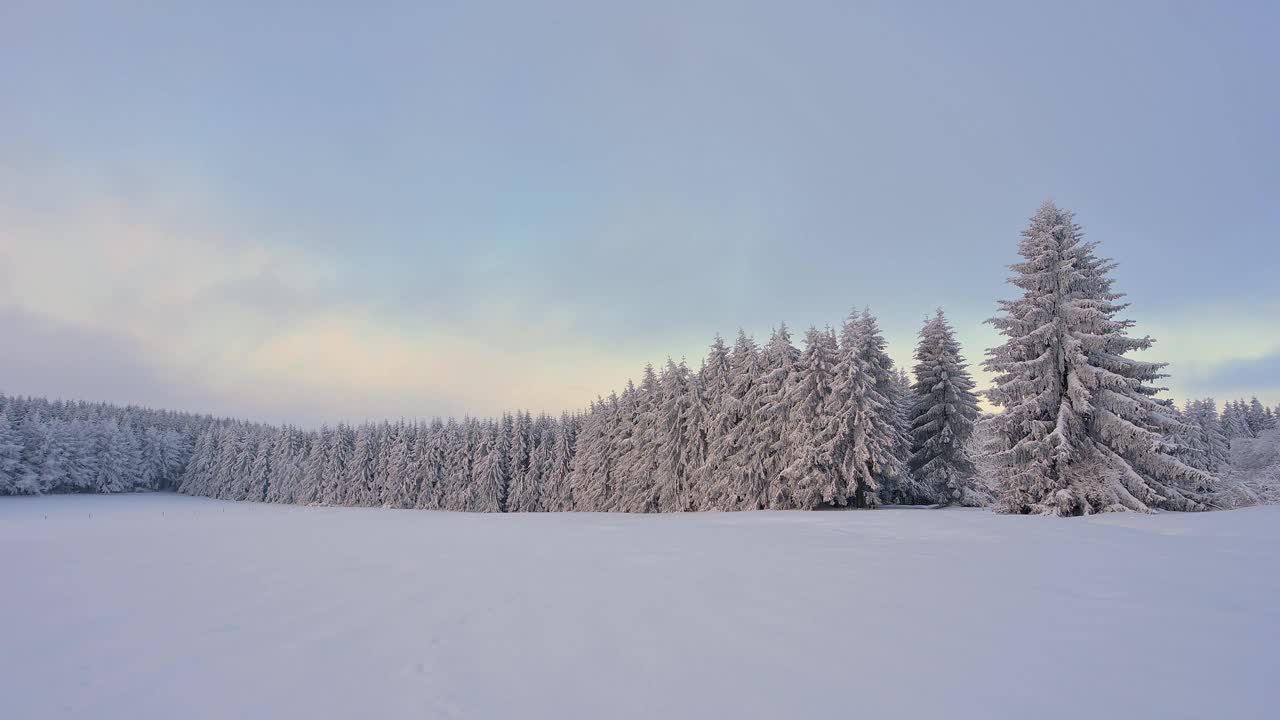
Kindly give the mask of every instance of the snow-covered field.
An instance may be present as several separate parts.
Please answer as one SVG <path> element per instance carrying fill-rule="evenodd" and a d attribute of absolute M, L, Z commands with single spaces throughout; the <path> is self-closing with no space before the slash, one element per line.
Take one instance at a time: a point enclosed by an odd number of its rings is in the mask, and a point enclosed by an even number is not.
<path fill-rule="evenodd" d="M 973 510 L 655 515 L 482 515 L 239 504 L 168 495 L 0 498 L 0 718 L 520 718 L 1273 718 L 1280 702 L 1280 506 L 1206 514 L 1116 515 L 1074 520 L 999 516 Z"/>

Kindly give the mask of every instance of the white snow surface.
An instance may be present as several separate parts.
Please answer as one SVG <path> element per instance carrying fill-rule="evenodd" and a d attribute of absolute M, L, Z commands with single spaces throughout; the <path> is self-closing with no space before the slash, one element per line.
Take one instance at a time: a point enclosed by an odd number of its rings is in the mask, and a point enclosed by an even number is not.
<path fill-rule="evenodd" d="M 1001 516 L 969 509 L 654 515 L 547 514 L 479 515 L 423 511 L 277 506 L 154 494 L 0 498 L 0 718 L 191 719 L 202 718 L 1275 718 L 1280 698 L 1280 506 L 1201 514 L 1111 515 L 1077 519 Z"/>

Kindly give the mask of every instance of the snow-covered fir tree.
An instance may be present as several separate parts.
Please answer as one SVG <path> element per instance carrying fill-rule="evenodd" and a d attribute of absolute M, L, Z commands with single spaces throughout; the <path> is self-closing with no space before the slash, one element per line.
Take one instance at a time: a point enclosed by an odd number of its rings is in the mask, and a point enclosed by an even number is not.
<path fill-rule="evenodd" d="M 1251 438 L 1253 435 L 1247 421 L 1246 409 L 1241 401 L 1230 401 L 1225 404 L 1221 419 L 1221 423 L 1223 431 L 1229 441 L 1239 438 Z"/>
<path fill-rule="evenodd" d="M 510 485 L 508 493 L 508 506 L 510 512 L 536 512 L 540 506 L 540 487 L 536 477 L 530 477 L 533 452 L 533 423 L 528 412 L 518 411 L 514 419 L 510 444 Z"/>
<path fill-rule="evenodd" d="M 655 512 L 658 506 L 656 478 L 660 461 L 660 454 L 658 445 L 660 397 L 657 377 L 652 364 L 646 364 L 640 385 L 632 391 L 630 407 L 632 418 L 629 424 L 626 448 L 619 458 L 620 491 L 616 509 L 625 512 Z"/>
<path fill-rule="evenodd" d="M 522 485 L 526 488 L 521 495 L 521 505 L 517 507 L 508 506 L 508 512 L 541 512 L 547 510 L 545 492 L 552 467 L 554 442 L 554 424 L 543 416 L 539 421 L 530 425 L 529 430 L 531 448 L 528 465 L 522 477 Z"/>
<path fill-rule="evenodd" d="M 694 478 L 691 484 L 691 508 L 701 510 L 713 509 L 712 489 L 722 474 L 729 471 L 726 465 L 731 459 L 732 448 L 728 447 L 728 436 L 737 418 L 731 388 L 733 372 L 729 350 L 722 337 L 716 335 L 698 376 L 701 391 L 700 396 L 703 410 L 700 414 L 702 425 L 701 432 L 706 444 L 704 458 L 694 470 Z"/>
<path fill-rule="evenodd" d="M 603 512 L 612 494 L 615 468 L 611 452 L 611 439 L 615 429 L 615 417 L 619 411 L 619 402 L 615 393 L 607 399 L 597 399 L 585 418 L 577 439 L 577 452 L 573 461 L 570 485 L 575 510 L 589 512 Z"/>
<path fill-rule="evenodd" d="M 396 427 L 388 453 L 389 457 L 387 477 L 381 493 L 382 503 L 385 507 L 406 509 L 415 507 L 420 491 L 419 485 L 420 477 L 414 455 L 418 430 L 416 425 L 411 425 L 401 421 Z"/>
<path fill-rule="evenodd" d="M 758 404 L 753 420 L 757 428 L 755 433 L 760 465 L 760 473 L 764 480 L 763 494 L 758 498 L 759 506 L 774 509 L 787 509 L 791 492 L 787 487 L 783 474 L 788 456 L 788 443 L 792 416 L 791 399 L 788 389 L 796 378 L 800 367 L 800 351 L 793 345 L 787 325 L 783 322 L 774 332 L 761 354 L 761 375 L 757 386 Z"/>
<path fill-rule="evenodd" d="M 0 495 L 11 495 L 19 493 L 19 482 L 22 465 L 22 455 L 23 445 L 19 440 L 19 434 L 12 426 L 6 414 L 0 411 Z"/>
<path fill-rule="evenodd" d="M 865 308 L 862 313 L 851 312 L 843 327 L 836 387 L 839 409 L 834 413 L 845 422 L 846 436 L 843 441 L 841 465 L 846 479 L 846 496 L 857 507 L 867 507 L 885 502 L 914 503 L 919 493 L 906 471 L 905 458 L 907 454 L 906 421 L 902 414 L 896 370 L 885 349 L 886 344 L 873 315 Z"/>
<path fill-rule="evenodd" d="M 504 444 L 503 437 L 504 433 L 500 425 L 495 424 L 479 429 L 479 440 L 475 448 L 471 482 L 471 495 L 467 510 L 474 512 L 502 512 L 506 481 L 503 452 Z"/>
<path fill-rule="evenodd" d="M 812 509 L 824 504 L 844 504 L 848 499 L 847 485 L 842 466 L 848 432 L 846 419 L 833 410 L 842 406 L 836 391 L 839 351 L 837 342 L 831 333 L 811 327 L 806 331 L 805 348 L 798 361 L 798 370 L 789 378 L 786 403 L 790 412 L 785 441 L 786 453 L 780 478 L 774 487 L 775 497 L 771 499 L 771 505 L 781 509 Z"/>
<path fill-rule="evenodd" d="M 912 449 L 908 468 L 923 492 L 937 503 L 979 505 L 981 496 L 972 490 L 976 469 L 969 454 L 974 426 L 980 414 L 972 380 L 952 328 L 941 309 L 923 325 L 915 354 L 913 401 L 909 418 Z"/>
<path fill-rule="evenodd" d="M 1182 428 L 1168 404 L 1154 398 L 1161 389 L 1151 384 L 1163 377 L 1163 364 L 1134 360 L 1124 355 L 1151 347 L 1152 339 L 1129 337 L 1131 321 L 1119 319 L 1121 295 L 1112 289 L 1112 262 L 1096 257 L 1094 244 L 1085 242 L 1072 214 L 1047 201 L 1037 212 L 1018 245 L 1022 261 L 1014 265 L 1011 282 L 1023 292 L 1020 298 L 1000 302 L 1001 314 L 990 321 L 1007 340 L 989 352 L 985 367 L 997 376 L 989 399 L 1004 410 L 993 420 L 1000 484 L 999 511 L 1074 515 L 1113 510 L 1205 509 L 1214 478 L 1179 461 L 1170 438 Z"/>
<path fill-rule="evenodd" d="M 1230 463 L 1229 450 L 1229 441 L 1223 430 L 1215 402 L 1211 397 L 1198 400 L 1187 401 L 1181 419 L 1193 429 L 1188 442 L 1180 455 L 1189 465 L 1208 472 L 1217 473 L 1226 469 Z"/>
<path fill-rule="evenodd" d="M 551 462 L 547 472 L 543 494 L 543 502 L 545 510 L 553 512 L 564 512 L 573 510 L 575 503 L 572 495 L 571 478 L 576 450 L 577 430 L 577 420 L 565 412 L 555 427 L 552 436 Z"/>
<path fill-rule="evenodd" d="M 508 506 L 512 512 L 535 512 L 539 504 L 538 488 L 529 476 L 532 454 L 532 421 L 528 412 L 517 411 L 512 424 L 509 443 L 510 449 L 510 459 L 508 499 Z"/>
<path fill-rule="evenodd" d="M 1267 410 L 1257 397 L 1253 396 L 1244 411 L 1245 420 L 1250 432 L 1253 437 L 1258 437 L 1261 433 L 1270 428 L 1267 416 Z"/>
<path fill-rule="evenodd" d="M 655 470 L 654 486 L 659 512 L 677 512 L 687 510 L 690 504 L 689 491 L 690 476 L 696 462 L 692 456 L 691 443 L 697 420 L 691 413 L 694 401 L 691 375 L 684 363 L 678 365 L 668 358 L 659 383 L 659 396 L 656 407 L 655 445 L 658 456 Z"/>
<path fill-rule="evenodd" d="M 763 427 L 757 422 L 763 399 L 760 378 L 763 373 L 759 351 L 754 340 L 740 329 L 730 360 L 729 390 L 719 411 L 725 416 L 722 420 L 723 435 L 710 448 L 714 464 L 718 469 L 708 494 L 711 507 L 718 510 L 753 510 L 763 507 L 768 483 L 764 461 L 766 440 Z"/>

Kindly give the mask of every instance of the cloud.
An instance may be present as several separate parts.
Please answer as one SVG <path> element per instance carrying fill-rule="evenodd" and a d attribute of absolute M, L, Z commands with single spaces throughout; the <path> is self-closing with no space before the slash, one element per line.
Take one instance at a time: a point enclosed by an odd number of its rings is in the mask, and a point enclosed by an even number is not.
<path fill-rule="evenodd" d="M 553 244 L 540 249 L 563 259 L 549 268 L 527 251 L 475 266 L 464 263 L 448 282 L 448 259 L 422 265 L 410 255 L 398 272 L 379 276 L 380 264 L 362 262 L 378 250 L 301 245 L 237 224 L 234 217 L 203 207 L 189 194 L 127 198 L 61 199 L 51 191 L 39 205 L 0 198 L 0 337 L 20 339 L 0 360 L 4 390 L 148 404 L 315 425 L 325 421 L 466 414 L 491 415 L 516 408 L 552 412 L 577 408 L 638 376 L 645 360 L 658 364 L 670 353 L 697 366 L 715 330 L 731 338 L 740 323 L 763 342 L 771 325 L 787 320 L 797 338 L 808 322 L 839 324 L 847 310 L 809 296 L 801 303 L 783 288 L 760 284 L 745 265 L 723 292 L 695 288 L 713 258 L 680 251 L 672 241 L 644 244 L 634 228 L 603 233 L 598 250 L 625 268 L 618 275 L 593 273 L 570 249 Z M 1171 361 L 1171 397 L 1257 394 L 1279 402 L 1272 359 L 1280 353 L 1268 324 L 1280 306 L 1261 306 L 1246 314 L 1228 307 L 1149 308 L 1140 304 L 1137 330 L 1160 340 L 1147 359 Z M 851 303 L 875 302 L 895 360 L 910 368 L 918 323 L 938 299 L 914 307 L 882 300 L 855 286 Z M 981 386 L 989 379 L 976 365 L 999 337 L 982 322 L 990 307 L 947 306 Z"/>
<path fill-rule="evenodd" d="M 171 207 L 145 212 L 132 205 L 101 201 L 47 211 L 0 205 L 0 333 L 22 349 L 4 357 L 5 391 L 130 402 L 312 424 L 347 419 L 475 414 L 490 415 L 517 408 L 551 412 L 575 408 L 640 372 L 637 353 L 623 343 L 599 344 L 577 331 L 579 323 L 571 308 L 529 309 L 518 297 L 489 293 L 467 305 L 467 313 L 416 312 L 387 303 L 395 288 L 343 286 L 338 267 L 322 255 L 267 238 L 249 238 L 232 228 L 183 223 Z"/>
<path fill-rule="evenodd" d="M 91 328 L 80 327 L 35 314 L 13 306 L 0 305 L 0 329 L 3 337 L 4 351 L 0 353 L 0 391 L 9 394 L 36 394 L 69 399 L 82 398 L 189 407 L 191 402 L 207 402 L 208 398 L 190 395 L 186 384 L 173 377 L 166 377 L 163 371 L 147 362 L 141 349 L 124 338 Z"/>
<path fill-rule="evenodd" d="M 1254 394 L 1264 392 L 1279 395 L 1276 391 L 1280 389 L 1280 348 L 1270 354 L 1257 357 L 1237 359 L 1222 364 L 1213 369 L 1201 382 L 1206 386 L 1230 389 L 1237 389 L 1242 393 Z"/>

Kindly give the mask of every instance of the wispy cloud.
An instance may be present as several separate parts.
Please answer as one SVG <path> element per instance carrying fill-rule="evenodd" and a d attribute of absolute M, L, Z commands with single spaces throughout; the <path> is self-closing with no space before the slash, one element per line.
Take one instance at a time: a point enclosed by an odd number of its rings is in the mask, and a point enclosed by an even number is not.
<path fill-rule="evenodd" d="M 25 351 L 0 358 L 0 371 L 33 391 L 165 404 L 175 387 L 184 387 L 178 402 L 188 407 L 315 423 L 326 420 L 446 414 L 491 414 L 514 408 L 553 411 L 578 407 L 639 371 L 635 353 L 624 346 L 605 347 L 572 332 L 577 321 L 562 309 L 539 314 L 521 305 L 520 298 L 492 294 L 472 303 L 464 318 L 437 313 L 388 312 L 386 295 L 394 289 L 370 288 L 368 293 L 336 288 L 341 268 L 321 254 L 300 252 L 280 243 L 246 242 L 231 229 L 191 227 L 172 219 L 171 207 L 152 214 L 121 204 L 102 201 L 50 213 L 0 205 L 0 266 L 8 269 L 0 294 L 0 325 Z M 42 368 L 37 359 L 44 355 L 60 358 Z"/>

